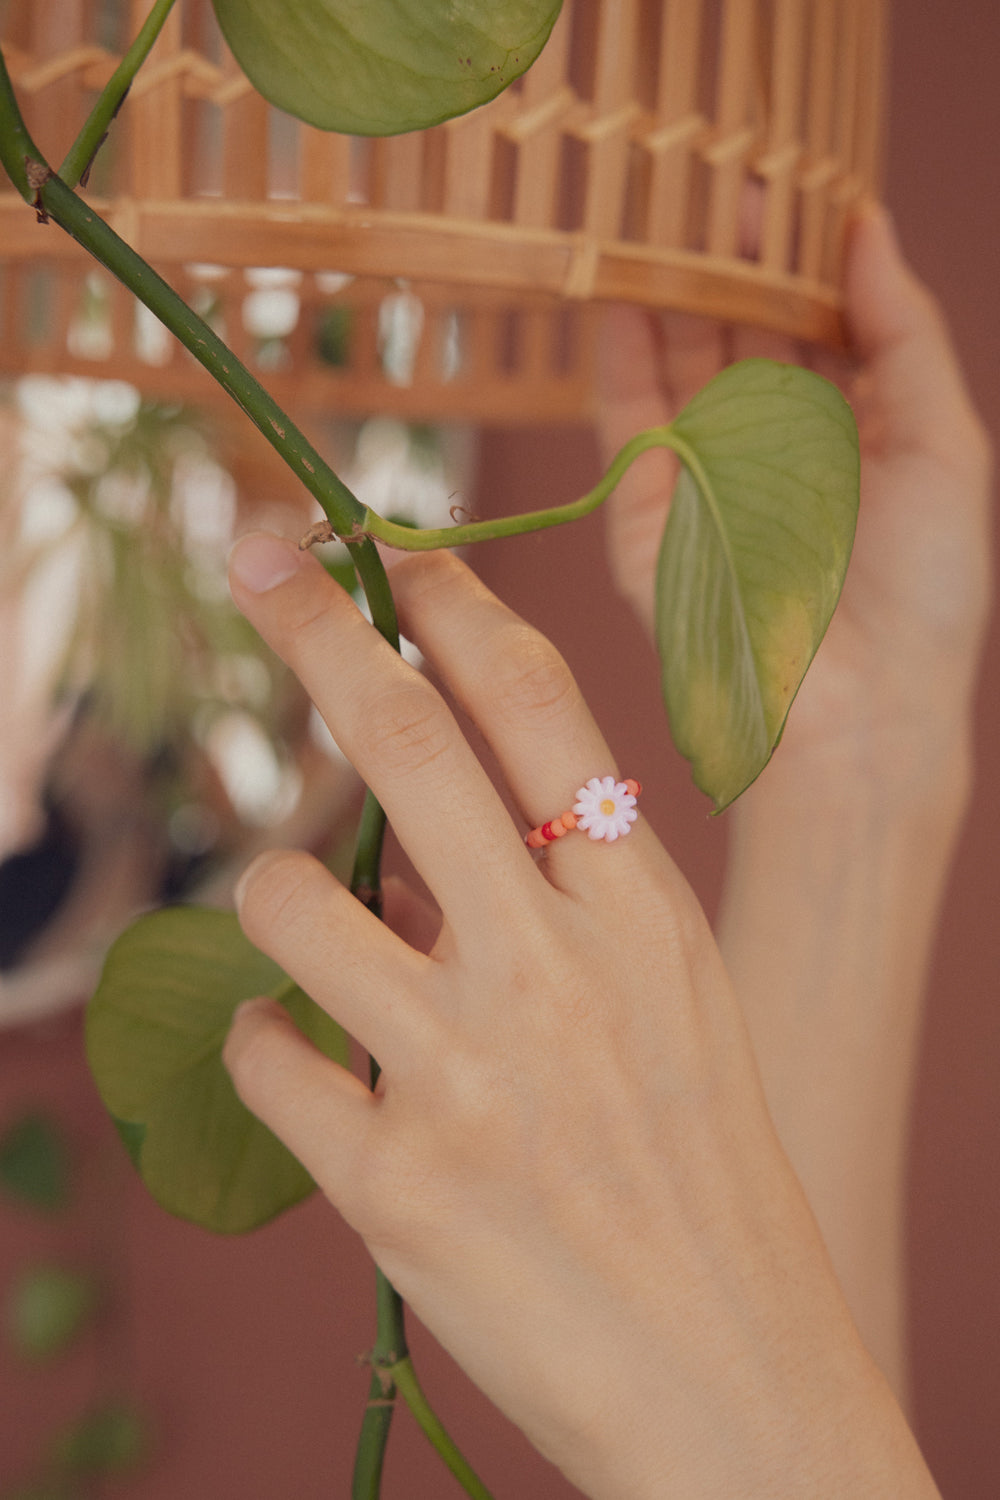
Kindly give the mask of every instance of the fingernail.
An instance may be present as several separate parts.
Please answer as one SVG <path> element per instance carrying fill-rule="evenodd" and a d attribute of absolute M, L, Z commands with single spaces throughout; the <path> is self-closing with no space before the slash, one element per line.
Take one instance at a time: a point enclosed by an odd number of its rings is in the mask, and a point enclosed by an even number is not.
<path fill-rule="evenodd" d="M 248 883 L 248 877 L 250 866 L 248 865 L 243 870 L 236 881 L 233 890 L 233 902 L 235 910 L 238 914 L 241 908 L 242 903 L 245 890 Z"/>
<path fill-rule="evenodd" d="M 239 1019 L 246 1018 L 258 1014 L 266 1014 L 273 1010 L 274 1004 L 273 1000 L 267 997 L 259 996 L 243 1000 L 236 1005 L 232 1014 L 231 1025 Z"/>
<path fill-rule="evenodd" d="M 237 542 L 230 556 L 230 573 L 248 591 L 261 594 L 273 589 L 293 576 L 299 569 L 307 554 L 301 551 L 294 542 L 263 532 L 247 534 Z"/>

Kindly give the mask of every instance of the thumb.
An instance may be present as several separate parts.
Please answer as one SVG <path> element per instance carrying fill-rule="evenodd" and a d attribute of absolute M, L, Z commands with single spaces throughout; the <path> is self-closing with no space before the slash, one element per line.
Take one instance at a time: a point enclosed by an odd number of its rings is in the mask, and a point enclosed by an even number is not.
<path fill-rule="evenodd" d="M 862 366 L 861 374 L 865 397 L 876 406 L 884 438 L 894 446 L 927 449 L 939 433 L 953 443 L 956 421 L 965 424 L 971 415 L 971 405 L 945 320 L 935 299 L 909 267 L 902 254 L 890 216 L 884 208 L 874 204 L 866 207 L 854 224 L 850 235 L 846 273 L 846 314 L 851 337 Z"/>

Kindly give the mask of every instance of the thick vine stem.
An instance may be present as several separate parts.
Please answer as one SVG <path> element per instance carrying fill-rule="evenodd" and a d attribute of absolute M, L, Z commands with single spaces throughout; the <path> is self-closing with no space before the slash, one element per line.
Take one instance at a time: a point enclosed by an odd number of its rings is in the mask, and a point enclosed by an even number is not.
<path fill-rule="evenodd" d="M 385 1452 L 396 1401 L 396 1387 L 392 1372 L 397 1362 L 408 1359 L 404 1319 L 404 1305 L 401 1298 L 380 1270 L 376 1266 L 376 1342 L 368 1358 L 372 1371 L 367 1403 L 356 1450 L 350 1500 L 379 1500 Z M 377 1064 L 372 1063 L 373 1086 L 378 1074 Z"/>

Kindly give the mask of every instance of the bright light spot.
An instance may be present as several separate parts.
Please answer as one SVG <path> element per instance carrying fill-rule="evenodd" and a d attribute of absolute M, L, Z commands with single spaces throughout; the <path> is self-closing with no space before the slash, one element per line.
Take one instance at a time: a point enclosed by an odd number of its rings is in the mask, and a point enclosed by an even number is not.
<path fill-rule="evenodd" d="M 334 296 L 338 294 L 353 282 L 354 276 L 347 273 L 329 271 L 317 272 L 315 278 L 316 287 L 323 295 Z"/>
<path fill-rule="evenodd" d="M 378 321 L 378 346 L 384 373 L 391 383 L 403 386 L 412 385 L 416 358 L 424 321 L 424 310 L 420 299 L 408 292 L 398 292 L 384 298 L 379 308 Z"/>
<path fill-rule="evenodd" d="M 157 367 L 165 365 L 169 362 L 172 351 L 172 337 L 165 327 L 145 305 L 137 302 L 135 306 L 134 345 L 136 355 L 143 363 Z"/>
<path fill-rule="evenodd" d="M 103 424 L 124 427 L 134 420 L 139 411 L 141 403 L 141 394 L 136 388 L 124 381 L 102 380 L 94 384 L 92 399 L 92 408 L 96 420 Z"/>
<path fill-rule="evenodd" d="M 279 820 L 292 812 L 301 794 L 302 778 L 297 768 L 281 761 L 264 731 L 250 715 L 234 710 L 215 718 L 205 735 L 205 748 L 239 817 L 248 824 L 262 826 Z"/>
<path fill-rule="evenodd" d="M 242 305 L 242 318 L 245 329 L 255 337 L 263 339 L 287 337 L 295 328 L 299 318 L 300 300 L 297 292 L 289 288 L 261 289 L 249 293 L 244 299 Z"/>

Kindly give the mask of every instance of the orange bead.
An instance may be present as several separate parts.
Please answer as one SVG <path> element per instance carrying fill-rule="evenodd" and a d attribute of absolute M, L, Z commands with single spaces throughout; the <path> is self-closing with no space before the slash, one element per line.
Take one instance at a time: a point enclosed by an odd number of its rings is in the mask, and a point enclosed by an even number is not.
<path fill-rule="evenodd" d="M 534 828 L 526 837 L 525 841 L 528 846 L 533 849 L 538 849 L 544 847 L 547 841 L 545 839 L 541 828 Z"/>
<path fill-rule="evenodd" d="M 627 779 L 624 784 L 627 792 L 633 796 L 638 797 L 642 791 L 641 783 L 633 779 Z"/>
<path fill-rule="evenodd" d="M 576 828 L 578 820 L 575 814 L 571 810 L 563 812 L 560 816 L 559 821 L 563 826 L 566 831 L 571 831 Z"/>

